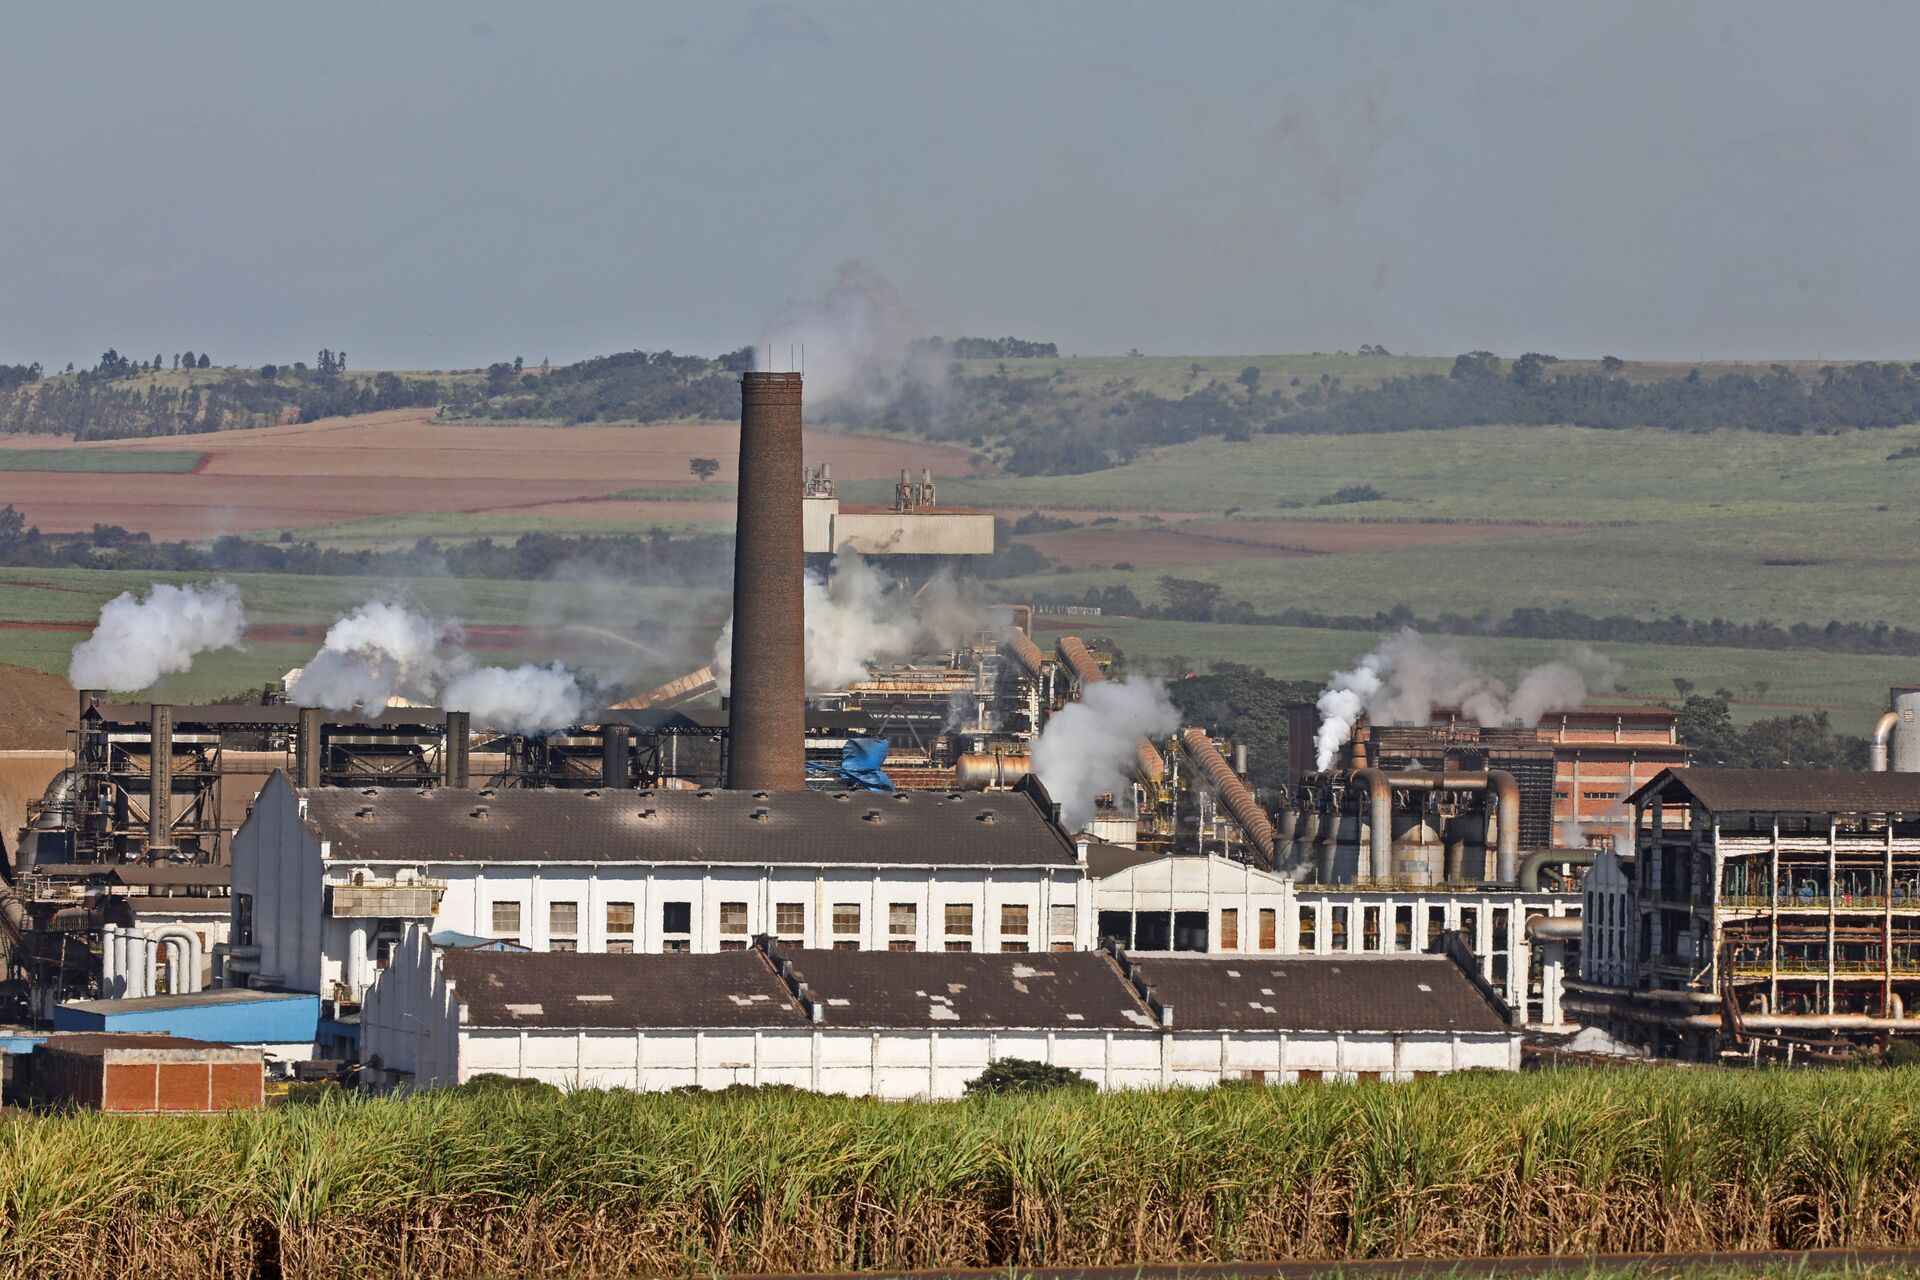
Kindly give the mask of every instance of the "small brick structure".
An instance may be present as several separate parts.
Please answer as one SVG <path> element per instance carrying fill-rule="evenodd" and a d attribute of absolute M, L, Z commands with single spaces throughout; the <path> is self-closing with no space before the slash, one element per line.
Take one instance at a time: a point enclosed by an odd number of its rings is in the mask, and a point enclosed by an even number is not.
<path fill-rule="evenodd" d="M 263 1058 L 260 1050 L 157 1034 L 103 1033 L 66 1033 L 52 1035 L 33 1053 L 28 1097 L 41 1106 L 86 1108 L 112 1112 L 191 1113 L 257 1108 L 263 1105 Z"/>

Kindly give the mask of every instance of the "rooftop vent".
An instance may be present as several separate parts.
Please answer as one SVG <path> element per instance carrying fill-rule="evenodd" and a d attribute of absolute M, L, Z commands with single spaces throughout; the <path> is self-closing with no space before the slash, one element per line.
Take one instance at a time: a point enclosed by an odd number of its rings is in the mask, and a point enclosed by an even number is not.
<path fill-rule="evenodd" d="M 482 789 L 477 793 L 480 797 L 485 798 L 491 797 L 495 795 L 495 791 L 492 787 Z"/>
<path fill-rule="evenodd" d="M 835 793 L 833 798 L 837 801 L 843 803 L 847 802 L 850 798 L 848 794 L 844 792 Z"/>
<path fill-rule="evenodd" d="M 769 817 L 769 809 L 764 806 L 754 808 L 750 815 L 751 819 L 757 821 L 767 821 Z"/>
<path fill-rule="evenodd" d="M 362 818 L 367 818 L 373 816 L 375 810 L 373 805 L 362 805 L 356 811 L 356 816 Z"/>
<path fill-rule="evenodd" d="M 587 789 L 583 794 L 589 798 L 601 798 L 601 791 L 597 789 Z"/>
<path fill-rule="evenodd" d="M 376 788 L 369 787 L 362 790 L 361 794 L 366 797 L 375 797 L 378 793 Z"/>
<path fill-rule="evenodd" d="M 649 819 L 655 817 L 657 813 L 656 807 L 648 806 L 642 808 L 639 812 L 639 817 L 643 819 Z"/>
<path fill-rule="evenodd" d="M 904 792 L 896 792 L 893 797 L 894 801 L 902 803 L 907 802 L 910 798 L 908 794 Z"/>
<path fill-rule="evenodd" d="M 990 824 L 995 821 L 994 811 L 990 810 L 982 810 L 976 817 L 976 821 Z"/>
<path fill-rule="evenodd" d="M 763 800 L 769 798 L 769 792 L 762 790 L 757 790 L 752 793 L 753 798 Z"/>
<path fill-rule="evenodd" d="M 714 794 L 710 790 L 702 789 L 696 793 L 698 797 L 703 800 L 710 800 Z"/>
<path fill-rule="evenodd" d="M 471 817 L 484 820 L 488 816 L 489 808 L 485 805 L 481 805 L 474 808 L 469 812 Z M 490 794 L 484 791 L 480 794 Z"/>
<path fill-rule="evenodd" d="M 867 810 L 863 815 L 863 819 L 870 822 L 877 822 L 881 816 L 881 811 L 875 807 Z"/>

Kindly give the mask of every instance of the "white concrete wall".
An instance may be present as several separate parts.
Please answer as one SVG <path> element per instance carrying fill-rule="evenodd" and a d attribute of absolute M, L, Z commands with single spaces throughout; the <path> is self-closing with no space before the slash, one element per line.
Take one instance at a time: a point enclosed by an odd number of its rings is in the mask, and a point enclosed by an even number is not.
<path fill-rule="evenodd" d="M 231 842 L 233 899 L 230 938 L 239 945 L 244 895 L 252 898 L 252 942 L 261 948 L 259 973 L 280 976 L 286 989 L 331 995 L 331 988 L 323 988 L 323 930 L 322 849 L 300 818 L 300 800 L 284 777 L 274 777 L 261 789 L 248 818 Z"/>
<path fill-rule="evenodd" d="M 1050 1029 L 1004 1030 L 877 1030 L 826 1025 L 768 1029 L 530 1029 L 465 1026 L 456 985 L 446 981 L 439 959 L 418 929 L 414 929 L 367 996 L 361 1019 L 361 1050 L 370 1083 L 419 1087 L 459 1083 L 485 1072 L 537 1079 L 565 1088 L 663 1089 L 782 1084 L 823 1092 L 907 1099 L 955 1097 L 994 1060 L 1012 1057 L 1047 1062 L 1078 1071 L 1103 1089 L 1201 1087 L 1243 1078 L 1290 1084 L 1302 1077 L 1352 1079 L 1370 1075 L 1392 1080 L 1476 1068 L 1514 1071 L 1519 1065 L 1518 1033 L 1450 1033 L 1110 1032 Z"/>

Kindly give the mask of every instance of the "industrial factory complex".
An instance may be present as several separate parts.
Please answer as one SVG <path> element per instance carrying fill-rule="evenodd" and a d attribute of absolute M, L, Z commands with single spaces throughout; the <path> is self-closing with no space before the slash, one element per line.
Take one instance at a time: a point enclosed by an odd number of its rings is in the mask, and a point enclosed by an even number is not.
<path fill-rule="evenodd" d="M 161 1097 L 172 1053 L 211 1105 L 244 1105 L 258 1093 L 231 1075 L 235 1060 L 382 1089 L 428 1087 L 497 1072 L 577 1087 L 665 1088 L 771 1084 L 890 1097 L 954 1097 L 992 1061 L 1019 1057 L 1070 1068 L 1109 1089 L 1519 1068 L 1525 1042 L 1549 1052 L 1582 1029 L 1612 1052 L 1705 1059 L 1834 1061 L 1920 1030 L 1920 692 L 1895 690 L 1866 775 L 1693 768 L 1669 709 L 1588 705 L 1549 711 L 1533 725 L 1483 724 L 1453 707 L 1414 724 L 1356 722 L 1324 766 L 1313 753 L 1319 709 L 1292 709 L 1287 785 L 1256 789 L 1242 751 L 1196 724 L 1127 738 L 1122 771 L 1074 822 L 1035 772 L 1035 740 L 1109 678 L 1101 653 L 1069 633 L 1042 644 L 1032 613 L 837 688 L 807 688 L 803 588 L 809 558 L 836 552 L 952 557 L 992 552 L 992 518 L 937 503 L 933 478 L 903 475 L 892 507 L 842 506 L 827 470 L 804 467 L 800 374 L 744 374 L 730 687 L 716 710 L 712 667 L 543 735 L 510 732 L 447 709 L 125 705 L 82 693 L 70 757 L 8 848 L 0 911 L 8 1021 L 41 1097 Z"/>

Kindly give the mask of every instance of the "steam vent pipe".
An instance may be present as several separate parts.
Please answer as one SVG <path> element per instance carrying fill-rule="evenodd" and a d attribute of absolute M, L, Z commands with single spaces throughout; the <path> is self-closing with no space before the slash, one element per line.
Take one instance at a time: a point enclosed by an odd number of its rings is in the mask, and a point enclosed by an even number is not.
<path fill-rule="evenodd" d="M 746 790 L 797 791 L 804 789 L 805 698 L 803 572 L 802 374 L 749 371 L 741 377 L 742 409 L 738 475 L 730 703 L 729 788 Z"/>
<path fill-rule="evenodd" d="M 1216 748 L 1204 730 L 1189 727 L 1179 736 L 1182 751 L 1205 776 L 1209 784 L 1242 832 L 1258 852 L 1262 866 L 1272 868 L 1275 864 L 1275 841 L 1273 824 L 1247 785 L 1234 771 Z"/>
<path fill-rule="evenodd" d="M 1887 772 L 1889 759 L 1889 745 L 1899 723 L 1899 714 L 1890 709 L 1881 715 L 1876 725 L 1870 744 L 1870 771 Z"/>

